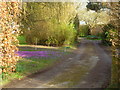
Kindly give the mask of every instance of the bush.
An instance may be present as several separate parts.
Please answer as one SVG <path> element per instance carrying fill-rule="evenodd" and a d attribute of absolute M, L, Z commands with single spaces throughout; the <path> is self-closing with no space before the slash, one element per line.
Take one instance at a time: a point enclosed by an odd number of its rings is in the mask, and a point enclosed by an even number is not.
<path fill-rule="evenodd" d="M 16 38 L 19 40 L 19 44 L 28 44 L 26 42 L 26 38 L 22 35 L 21 37 L 21 35 Z"/>
<path fill-rule="evenodd" d="M 89 30 L 89 26 L 87 25 L 83 25 L 79 27 L 79 31 L 77 32 L 79 32 L 79 36 L 83 36 L 81 37 L 89 35 L 90 31 Z"/>
<path fill-rule="evenodd" d="M 111 38 L 111 34 L 110 36 L 111 31 L 114 31 L 115 27 L 113 25 L 109 24 L 107 25 L 106 25 L 101 29 L 103 29 L 103 33 L 101 34 L 102 42 L 103 44 L 110 45 L 112 44 L 110 40 Z"/>
<path fill-rule="evenodd" d="M 36 24 L 36 27 L 32 30 L 30 30 L 30 31 L 26 33 L 26 38 L 28 43 L 31 44 L 38 44 L 42 45 L 55 46 L 69 45 L 73 43 L 74 43 L 74 42 L 76 35 L 76 30 L 72 27 L 74 27 L 73 24 L 67 24 L 63 23 L 57 24 L 59 23 L 54 23 L 53 26 L 50 22 L 46 22 L 45 27 L 44 25 L 42 26 Z"/>
<path fill-rule="evenodd" d="M 46 45 L 57 46 L 68 45 L 74 42 L 74 40 L 76 33 L 75 29 L 73 28 L 73 24 L 69 24 L 72 23 L 74 23 L 74 21 L 76 14 L 76 5 L 75 5 L 72 3 L 58 3 L 60 2 L 52 3 L 42 3 L 31 2 L 23 4 L 23 10 L 24 12 L 22 16 L 22 24 L 21 29 L 23 33 L 26 37 L 26 40 L 28 44 L 33 44 Z"/>

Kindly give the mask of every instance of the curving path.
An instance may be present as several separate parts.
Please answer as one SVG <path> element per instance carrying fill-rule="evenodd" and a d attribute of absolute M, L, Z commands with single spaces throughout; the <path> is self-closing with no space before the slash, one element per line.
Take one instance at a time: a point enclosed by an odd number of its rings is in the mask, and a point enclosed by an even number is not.
<path fill-rule="evenodd" d="M 109 81 L 110 81 L 111 65 L 111 58 L 109 54 L 105 49 L 105 48 L 101 46 L 99 41 L 86 40 L 82 40 L 78 49 L 73 52 L 67 59 L 63 58 L 60 59 L 66 59 L 53 68 L 42 73 L 39 73 L 25 78 L 25 79 L 17 81 L 15 81 L 4 87 L 15 88 L 102 88 L 106 87 Z"/>

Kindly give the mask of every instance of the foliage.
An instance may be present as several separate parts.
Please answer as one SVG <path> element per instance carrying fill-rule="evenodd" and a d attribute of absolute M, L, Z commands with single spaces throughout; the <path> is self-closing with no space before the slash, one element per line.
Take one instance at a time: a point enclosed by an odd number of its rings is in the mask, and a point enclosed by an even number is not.
<path fill-rule="evenodd" d="M 89 2 L 86 7 L 88 8 L 86 9 L 90 9 L 93 10 L 97 12 L 102 8 L 102 4 L 99 2 Z"/>
<path fill-rule="evenodd" d="M 88 25 L 83 25 L 79 26 L 79 32 L 78 30 L 79 36 L 86 36 L 90 34 L 90 30 Z"/>
<path fill-rule="evenodd" d="M 24 8 L 25 14 L 23 14 L 23 21 L 22 19 L 23 25 L 22 29 L 24 33 L 24 34 L 26 37 L 26 41 L 30 44 L 36 44 L 47 45 L 60 46 L 67 43 L 68 44 L 72 43 L 73 39 L 75 35 L 74 35 L 76 31 L 75 30 L 73 27 L 75 26 L 71 24 L 73 23 L 76 13 L 76 6 L 72 3 L 67 3 L 69 2 L 63 3 L 56 3 L 58 2 L 53 3 L 47 2 L 49 3 L 41 3 L 43 2 L 37 3 L 33 3 L 28 2 L 30 3 L 25 3 Z"/>
<path fill-rule="evenodd" d="M 96 26 L 96 25 L 107 24 L 110 22 L 110 14 L 109 16 L 108 11 L 102 11 L 102 9 L 99 13 L 97 12 L 92 11 L 88 11 L 85 9 L 81 9 L 83 10 L 79 10 L 79 16 L 78 14 L 79 18 L 80 21 L 85 21 L 86 24 L 89 25 L 90 28 L 92 28 Z M 82 14 L 82 15 L 81 16 L 81 14 Z"/>
<path fill-rule="evenodd" d="M 74 39 L 76 34 L 76 30 L 74 29 L 72 23 L 71 25 L 61 24 L 57 25 L 59 24 L 54 24 L 54 25 L 53 29 L 47 27 L 48 30 L 45 31 L 43 28 L 43 30 L 39 30 L 39 27 L 38 29 L 29 31 L 30 32 L 25 35 L 27 35 L 26 38 L 28 43 L 33 44 L 39 44 L 46 45 L 50 46 L 48 45 L 56 46 L 60 46 L 64 44 L 68 44 L 68 45 L 74 42 Z"/>
<path fill-rule="evenodd" d="M 71 24 L 72 25 L 68 25 L 64 23 L 62 24 L 57 25 L 54 27 L 54 31 L 52 32 L 51 33 L 50 37 L 47 39 L 46 44 L 51 45 L 59 46 L 62 45 L 69 45 L 74 42 L 75 37 L 76 33 L 75 29 L 73 29 L 73 25 Z"/>
<path fill-rule="evenodd" d="M 23 35 L 19 35 L 17 38 L 19 42 L 19 44 L 27 44 L 26 41 L 25 37 Z"/>
<path fill-rule="evenodd" d="M 107 3 L 107 5 L 111 10 L 111 14 L 110 12 L 111 18 L 111 25 L 112 23 L 115 27 L 115 29 L 110 32 L 111 38 L 111 40 L 110 40 L 112 43 L 112 50 L 113 54 L 111 55 L 113 55 L 112 66 L 112 77 L 111 84 L 111 88 L 120 88 L 120 76 L 119 78 L 120 72 L 120 39 L 119 41 L 120 37 L 120 22 L 119 24 L 120 18 L 120 13 L 119 15 L 120 11 L 120 7 L 119 9 L 120 5 L 120 1 L 118 2 L 111 3 L 113 2 L 109 3 Z"/>
<path fill-rule="evenodd" d="M 109 40 L 111 40 L 111 35 L 110 35 L 112 31 L 114 31 L 115 28 L 112 24 L 108 24 L 106 25 L 102 28 L 103 32 L 101 35 L 103 45 L 104 44 L 111 45 L 113 43 Z"/>
<path fill-rule="evenodd" d="M 1 32 L 0 36 L 1 34 L 0 38 L 1 36 L 0 47 L 0 53 L 1 51 L 0 55 L 1 59 L 0 57 L 0 68 L 2 69 L 2 73 L 0 70 L 0 74 L 4 73 L 5 74 L 7 75 L 8 74 L 14 71 L 15 71 L 16 67 L 15 66 L 17 62 L 18 58 L 18 56 L 14 53 L 18 50 L 16 46 L 14 45 L 18 43 L 17 42 L 16 36 L 18 33 L 19 32 L 18 27 L 19 27 L 18 22 L 18 18 L 20 10 L 19 6 L 21 5 L 17 2 L 0 2 L 0 25 Z"/>
<path fill-rule="evenodd" d="M 113 71 L 112 78 L 112 83 L 115 84 L 115 82 L 118 86 L 116 87 L 120 88 L 120 76 L 119 78 L 120 72 L 120 39 L 119 41 L 120 37 L 120 26 L 119 28 L 120 24 L 119 22 L 120 20 L 120 13 L 119 15 L 120 11 L 120 7 L 119 9 L 120 5 L 120 2 L 116 4 L 115 9 L 117 10 L 113 10 L 114 14 L 113 14 L 115 19 L 116 19 L 115 23 L 116 29 L 114 32 L 110 32 L 112 33 L 112 39 L 111 39 L 113 47 L 113 64 L 112 73 Z"/>

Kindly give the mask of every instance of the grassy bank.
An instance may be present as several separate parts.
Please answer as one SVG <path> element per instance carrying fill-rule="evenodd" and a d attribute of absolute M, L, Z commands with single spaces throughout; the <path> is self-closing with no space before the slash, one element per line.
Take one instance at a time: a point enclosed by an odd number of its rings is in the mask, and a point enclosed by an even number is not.
<path fill-rule="evenodd" d="M 67 55 L 70 53 L 59 50 L 49 50 L 47 49 L 37 50 L 25 49 L 27 50 L 23 49 L 20 49 L 20 51 L 25 52 L 34 52 L 32 53 L 36 52 L 35 55 L 38 54 L 39 51 L 41 54 L 41 51 L 43 55 L 44 54 L 48 52 L 48 54 L 47 54 L 48 56 L 44 56 L 36 57 L 38 56 L 30 57 L 24 57 L 20 58 L 20 59 L 17 63 L 16 68 L 16 72 L 6 75 L 4 75 L 4 72 L 1 77 L 4 79 L 2 80 L 1 84 L 4 85 L 10 82 L 15 79 L 22 79 L 22 78 L 37 72 L 40 71 L 44 70 L 54 65 L 55 65 L 55 63 L 59 62 L 60 58 L 65 55 Z"/>
<path fill-rule="evenodd" d="M 11 74 L 6 75 L 6 78 L 3 73 L 3 76 L 2 85 L 4 85 L 10 82 L 11 80 L 16 79 L 21 79 L 26 76 L 28 75 L 36 72 L 44 69 L 49 67 L 55 63 L 57 61 L 55 59 L 51 59 L 47 60 L 48 59 L 43 59 L 37 58 L 39 59 L 30 58 L 32 59 L 21 58 L 18 62 L 16 68 L 16 72 L 15 72 Z"/>

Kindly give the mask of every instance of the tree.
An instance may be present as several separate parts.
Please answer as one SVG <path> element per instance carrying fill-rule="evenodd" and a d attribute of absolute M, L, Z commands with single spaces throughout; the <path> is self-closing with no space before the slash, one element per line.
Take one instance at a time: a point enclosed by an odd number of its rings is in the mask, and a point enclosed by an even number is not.
<path fill-rule="evenodd" d="M 35 40 L 37 39 L 38 44 L 46 45 L 63 45 L 64 43 L 69 41 L 72 35 L 76 32 L 73 27 L 74 27 L 73 25 L 74 19 L 76 15 L 76 8 L 77 6 L 73 4 L 75 3 L 64 2 L 66 3 L 60 2 L 53 2 L 55 3 L 46 2 L 48 3 L 44 2 L 45 3 L 39 2 L 27 2 L 29 3 L 25 3 L 25 5 L 23 5 L 25 12 L 26 12 L 25 17 L 22 21 L 23 21 L 23 26 L 22 31 L 23 29 L 24 34 L 26 37 L 29 44 L 35 44 L 36 41 Z M 70 33 L 69 30 L 72 30 Z M 73 37 L 74 39 L 74 36 Z"/>
<path fill-rule="evenodd" d="M 87 7 L 88 11 L 89 9 L 92 10 L 93 10 L 97 12 L 100 11 L 101 7 L 102 9 L 102 5 L 101 2 L 89 2 L 86 7 Z"/>
<path fill-rule="evenodd" d="M 106 10 L 106 11 L 101 10 L 98 12 L 93 11 L 95 10 L 89 10 L 89 12 L 86 8 L 81 10 L 80 8 L 79 13 L 79 20 L 82 21 L 86 22 L 87 25 L 89 25 L 90 31 L 91 34 L 91 30 L 95 28 L 97 25 L 101 25 L 101 29 L 102 27 L 102 26 L 109 23 L 110 21 L 110 15 L 107 13 L 110 12 Z"/>

